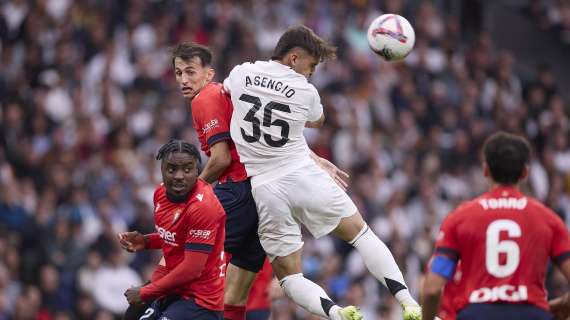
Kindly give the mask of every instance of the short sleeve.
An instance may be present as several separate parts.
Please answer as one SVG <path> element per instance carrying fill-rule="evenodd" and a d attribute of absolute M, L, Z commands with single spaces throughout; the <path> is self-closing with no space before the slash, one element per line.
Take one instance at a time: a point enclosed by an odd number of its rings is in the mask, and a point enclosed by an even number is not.
<path fill-rule="evenodd" d="M 320 119 L 323 113 L 323 105 L 322 107 L 320 96 L 316 88 L 312 85 L 309 86 L 311 86 L 312 98 L 312 102 L 309 106 L 307 121 L 316 121 Z"/>
<path fill-rule="evenodd" d="M 202 97 L 193 102 L 193 108 L 196 112 L 193 112 L 193 121 L 196 128 L 202 135 L 203 133 L 206 142 L 210 147 L 217 142 L 230 139 L 230 133 L 231 105 L 229 98 L 219 86 L 211 92 L 207 92 L 207 95 Z"/>
<path fill-rule="evenodd" d="M 232 81 L 237 75 L 239 71 L 239 67 L 241 66 L 237 65 L 239 66 L 235 66 L 230 72 L 228 76 L 223 82 L 223 86 L 224 90 L 227 94 L 231 95 L 232 89 L 231 83 Z"/>
<path fill-rule="evenodd" d="M 187 250 L 205 252 L 211 252 L 215 243 L 220 227 L 224 222 L 223 216 L 218 213 L 214 206 L 194 204 L 197 206 L 188 216 L 189 218 L 185 248 Z"/>
<path fill-rule="evenodd" d="M 557 264 L 561 264 L 565 259 L 570 258 L 570 238 L 568 230 L 562 220 L 558 216 L 551 212 L 552 220 L 552 239 L 550 255 L 552 260 L 556 262 Z"/>
<path fill-rule="evenodd" d="M 458 243 L 456 225 L 457 227 L 457 214 L 451 213 L 444 220 L 440 228 L 440 230 L 436 240 L 435 251 L 435 255 L 444 255 L 450 258 L 456 262 L 459 258 L 459 247 Z"/>

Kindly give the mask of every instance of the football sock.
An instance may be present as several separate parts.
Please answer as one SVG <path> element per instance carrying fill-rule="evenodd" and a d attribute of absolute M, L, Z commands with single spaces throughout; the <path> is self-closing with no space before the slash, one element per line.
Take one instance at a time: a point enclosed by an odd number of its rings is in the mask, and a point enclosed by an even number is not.
<path fill-rule="evenodd" d="M 279 282 L 285 293 L 291 299 L 306 310 L 316 315 L 327 318 L 334 319 L 337 319 L 329 316 L 330 311 L 335 317 L 338 313 L 339 307 L 332 301 L 321 287 L 303 276 L 303 274 L 299 273 L 287 276 Z"/>
<path fill-rule="evenodd" d="M 245 320 L 246 310 L 246 306 L 238 306 L 225 304 L 224 307 L 224 319 L 227 320 Z"/>
<path fill-rule="evenodd" d="M 361 255 L 367 268 L 395 297 L 401 304 L 412 305 L 417 305 L 417 303 L 410 294 L 405 283 L 403 276 L 390 251 L 386 245 L 381 241 L 366 224 L 355 238 L 349 242 Z"/>

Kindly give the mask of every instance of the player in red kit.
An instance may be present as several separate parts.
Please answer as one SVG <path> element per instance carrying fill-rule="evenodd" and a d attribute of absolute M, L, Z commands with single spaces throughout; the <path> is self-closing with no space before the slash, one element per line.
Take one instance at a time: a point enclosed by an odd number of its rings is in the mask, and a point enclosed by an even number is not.
<path fill-rule="evenodd" d="M 156 160 L 162 160 L 161 167 L 163 182 L 154 192 L 154 209 L 155 233 L 143 235 L 135 231 L 119 234 L 119 239 L 123 248 L 133 252 L 146 249 L 161 249 L 164 255 L 166 272 L 162 277 L 155 277 L 152 282 L 142 287 L 129 289 L 124 293 L 130 305 L 134 305 L 154 301 L 151 307 L 145 311 L 145 319 L 155 318 L 166 319 L 223 319 L 224 269 L 225 265 L 223 247 L 225 235 L 224 227 L 226 215 L 211 186 L 206 182 L 198 178 L 199 151 L 191 144 L 173 139 L 159 150 Z"/>
<path fill-rule="evenodd" d="M 201 147 L 209 159 L 199 177 L 210 183 L 218 182 L 214 190 L 227 214 L 226 229 L 225 250 L 231 257 L 228 265 L 224 298 L 225 302 L 224 319 L 241 320 L 245 318 L 245 307 L 249 292 L 256 275 L 262 268 L 265 258 L 265 253 L 259 241 L 257 229 L 258 225 L 258 216 L 256 206 L 251 194 L 251 186 L 244 167 L 240 161 L 234 144 L 230 138 L 229 127 L 233 108 L 229 96 L 224 92 L 221 84 L 213 82 L 214 70 L 211 65 L 213 55 L 208 48 L 189 42 L 177 44 L 172 52 L 172 60 L 177 81 L 185 98 L 191 99 L 192 123 L 197 132 Z M 267 287 L 255 289 L 266 291 Z M 266 283 L 256 283 L 262 286 Z"/>
<path fill-rule="evenodd" d="M 530 156 L 530 148 L 526 140 L 518 136 L 505 133 L 497 133 L 489 138 L 484 145 L 484 172 L 491 182 L 490 191 L 460 206 L 443 221 L 436 243 L 435 253 L 422 292 L 423 320 L 433 320 L 440 302 L 441 292 L 447 281 L 453 277 L 457 262 L 461 261 L 461 287 L 454 301 L 458 320 L 483 319 L 487 320 L 512 319 L 552 319 L 544 284 L 548 262 L 554 261 L 570 281 L 570 240 L 567 228 L 560 218 L 538 201 L 521 193 L 516 185 L 528 175 L 528 164 Z"/>

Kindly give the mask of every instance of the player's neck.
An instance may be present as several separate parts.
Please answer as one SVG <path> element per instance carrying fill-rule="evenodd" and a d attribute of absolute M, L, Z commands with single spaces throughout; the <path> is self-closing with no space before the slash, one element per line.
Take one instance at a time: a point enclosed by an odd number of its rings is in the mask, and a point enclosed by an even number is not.
<path fill-rule="evenodd" d="M 497 190 L 495 189 L 502 188 L 519 190 L 519 188 L 518 184 L 502 184 L 495 182 L 491 181 L 489 190 L 492 191 Z"/>
<path fill-rule="evenodd" d="M 285 66 L 290 67 L 290 66 L 281 60 L 273 59 L 271 61 L 278 63 Z"/>
<path fill-rule="evenodd" d="M 192 192 L 188 192 L 188 194 L 184 195 L 175 195 L 171 194 L 168 192 L 166 192 L 166 196 L 169 201 L 173 203 L 182 203 L 186 202 L 189 196 Z"/>

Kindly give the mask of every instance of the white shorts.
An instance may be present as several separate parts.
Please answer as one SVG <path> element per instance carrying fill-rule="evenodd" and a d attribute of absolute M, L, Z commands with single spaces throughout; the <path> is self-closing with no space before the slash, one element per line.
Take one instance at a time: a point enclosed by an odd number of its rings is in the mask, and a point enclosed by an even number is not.
<path fill-rule="evenodd" d="M 335 229 L 342 218 L 351 216 L 357 212 L 357 208 L 348 196 L 333 180 L 327 173 L 311 161 L 311 162 L 290 173 L 264 184 L 252 187 L 252 194 L 256 204 L 259 216 L 259 225 L 258 229 L 260 241 L 271 262 L 278 256 L 286 256 L 300 249 L 303 244 L 301 234 L 301 223 L 305 226 L 315 238 L 322 237 Z"/>

